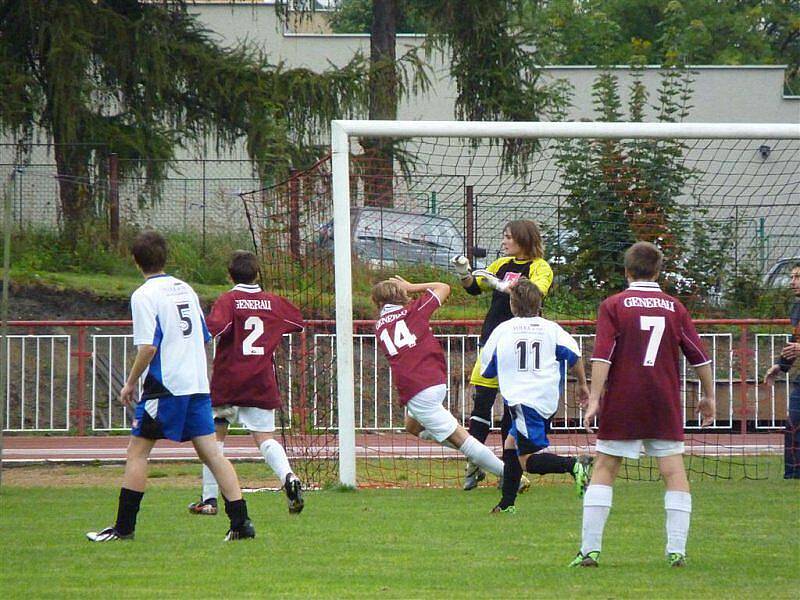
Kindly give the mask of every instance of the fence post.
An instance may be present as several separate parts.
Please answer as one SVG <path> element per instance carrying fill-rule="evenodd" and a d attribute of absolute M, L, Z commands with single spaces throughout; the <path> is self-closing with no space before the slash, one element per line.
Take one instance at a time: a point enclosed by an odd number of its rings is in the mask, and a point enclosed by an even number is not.
<path fill-rule="evenodd" d="M 298 176 L 298 171 L 295 169 L 291 169 L 289 183 L 289 247 L 292 258 L 296 259 L 300 259 L 300 211 L 299 207 L 300 183 Z"/>
<path fill-rule="evenodd" d="M 89 413 L 86 407 L 85 389 L 86 387 L 86 358 L 91 356 L 91 352 L 86 352 L 86 328 L 83 326 L 78 326 L 78 351 L 74 351 L 70 354 L 78 359 L 78 386 L 76 396 L 76 408 L 70 412 L 77 419 L 77 425 L 78 435 L 83 436 L 86 434 L 86 417 Z"/>
<path fill-rule="evenodd" d="M 471 264 L 473 257 L 473 251 L 475 244 L 475 228 L 474 195 L 474 186 L 470 185 L 465 186 L 465 231 L 466 254 Z"/>
<path fill-rule="evenodd" d="M 119 201 L 118 155 L 115 153 L 111 153 L 108 160 L 109 182 L 109 231 L 111 244 L 117 248 L 119 241 L 120 213 Z"/>
<path fill-rule="evenodd" d="M 740 432 L 743 436 L 747 434 L 748 400 L 748 381 L 749 355 L 750 351 L 748 341 L 749 329 L 747 324 L 742 324 L 738 350 L 740 379 L 741 383 L 739 393 L 739 399 L 740 405 L 739 409 L 740 423 Z M 756 393 L 758 392 L 757 388 L 758 382 L 756 382 Z"/>

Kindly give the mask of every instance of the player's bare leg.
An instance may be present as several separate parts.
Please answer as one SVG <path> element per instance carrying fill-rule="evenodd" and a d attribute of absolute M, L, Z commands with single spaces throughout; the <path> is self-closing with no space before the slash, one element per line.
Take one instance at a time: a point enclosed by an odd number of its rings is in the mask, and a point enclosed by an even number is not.
<path fill-rule="evenodd" d="M 266 463 L 273 471 L 284 488 L 287 498 L 289 513 L 298 514 L 304 509 L 304 500 L 302 492 L 302 484 L 291 468 L 284 448 L 274 437 L 273 432 L 251 431 L 252 436 Z"/>
<path fill-rule="evenodd" d="M 230 528 L 225 539 L 230 540 L 242 539 L 255 537 L 255 530 L 248 517 L 246 503 L 242 496 L 238 478 L 232 465 L 228 459 L 224 457 L 217 444 L 214 433 L 192 438 L 192 442 L 201 461 L 208 466 L 217 482 L 222 493 L 225 503 L 225 510 L 230 520 Z"/>
<path fill-rule="evenodd" d="M 219 487 L 215 478 L 210 469 L 207 465 L 203 464 L 202 471 L 202 492 L 200 501 L 192 502 L 188 507 L 189 512 L 193 514 L 214 516 L 218 513 L 218 503 Z M 228 423 L 221 419 L 215 419 L 215 432 L 216 442 L 220 452 L 224 454 L 224 442 L 226 438 L 228 430 Z"/>
<path fill-rule="evenodd" d="M 613 493 L 613 483 L 619 471 L 622 462 L 622 458 L 601 453 L 597 453 L 591 480 L 583 499 L 583 517 L 581 550 L 569 566 L 592 567 L 597 566 L 602 545 L 603 530 L 612 505 Z"/>
<path fill-rule="evenodd" d="M 667 543 L 666 548 L 667 559 L 670 565 L 676 567 L 681 567 L 685 565 L 686 549 L 692 506 L 692 502 L 689 484 L 684 465 L 683 454 L 657 458 L 659 469 L 666 485 L 665 499 Z"/>

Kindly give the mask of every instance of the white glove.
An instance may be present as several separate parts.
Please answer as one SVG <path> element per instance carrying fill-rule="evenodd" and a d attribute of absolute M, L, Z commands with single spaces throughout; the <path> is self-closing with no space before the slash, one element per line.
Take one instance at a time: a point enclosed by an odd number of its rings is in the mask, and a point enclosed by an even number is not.
<path fill-rule="evenodd" d="M 484 269 L 477 269 L 471 273 L 473 277 L 482 277 L 488 285 L 497 290 L 506 293 L 509 287 L 509 283 L 500 280 L 492 273 Z"/>
<path fill-rule="evenodd" d="M 459 277 L 462 279 L 465 279 L 470 276 L 471 267 L 469 261 L 466 256 L 459 255 L 454 257 L 450 261 Z"/>

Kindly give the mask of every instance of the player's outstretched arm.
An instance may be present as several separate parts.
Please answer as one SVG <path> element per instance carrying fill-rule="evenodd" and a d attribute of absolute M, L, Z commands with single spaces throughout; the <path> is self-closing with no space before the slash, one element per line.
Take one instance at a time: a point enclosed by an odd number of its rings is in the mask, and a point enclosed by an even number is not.
<path fill-rule="evenodd" d="M 576 361 L 570 368 L 570 372 L 576 377 L 578 385 L 578 399 L 579 403 L 582 408 L 587 408 L 589 400 L 590 393 L 587 382 L 583 360 L 579 357 Z"/>
<path fill-rule="evenodd" d="M 136 394 L 138 387 L 138 381 L 152 360 L 157 351 L 157 347 L 152 345 L 143 344 L 138 346 L 137 353 L 126 382 L 120 392 L 119 398 L 119 402 L 132 408 L 137 402 Z"/>
<path fill-rule="evenodd" d="M 588 432 L 592 432 L 592 421 L 599 411 L 599 402 L 604 390 L 611 364 L 605 361 L 594 360 L 592 363 L 592 377 L 588 403 L 585 410 L 583 423 L 585 428 Z"/>
<path fill-rule="evenodd" d="M 701 382 L 702 391 L 702 395 L 698 405 L 698 409 L 701 419 L 701 427 L 705 427 L 711 425 L 715 419 L 716 411 L 716 402 L 712 368 L 711 363 L 708 363 L 694 368 Z"/>
<path fill-rule="evenodd" d="M 441 303 L 445 302 L 449 295 L 451 290 L 449 285 L 445 283 L 439 282 L 412 283 L 399 276 L 394 276 L 389 279 L 395 282 L 408 293 L 422 293 L 429 289 L 435 293 Z"/>
<path fill-rule="evenodd" d="M 474 279 L 471 273 L 472 268 L 467 257 L 463 255 L 454 256 L 450 261 L 460 280 L 461 284 L 465 289 L 471 287 Z"/>

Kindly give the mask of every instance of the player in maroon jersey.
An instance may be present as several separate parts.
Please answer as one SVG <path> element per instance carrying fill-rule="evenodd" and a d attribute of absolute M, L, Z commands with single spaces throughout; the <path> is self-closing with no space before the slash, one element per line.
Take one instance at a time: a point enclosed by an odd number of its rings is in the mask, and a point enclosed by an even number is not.
<path fill-rule="evenodd" d="M 258 259 L 252 252 L 238 251 L 233 254 L 228 267 L 229 275 L 235 286 L 218 298 L 206 320 L 209 331 L 217 340 L 210 388 L 218 443 L 222 449 L 229 425 L 237 421 L 250 431 L 259 450 L 282 484 L 287 495 L 290 513 L 300 513 L 304 506 L 301 483 L 291 469 L 284 449 L 273 436 L 275 429 L 275 409 L 280 408 L 281 403 L 274 363 L 274 352 L 285 333 L 298 332 L 303 329 L 303 318 L 300 310 L 282 297 L 263 291 L 256 282 L 258 275 Z M 216 514 L 218 486 L 211 472 L 204 466 L 202 499 L 189 505 L 189 510 L 194 514 Z"/>
<path fill-rule="evenodd" d="M 377 341 L 389 362 L 393 379 L 397 388 L 401 405 L 406 407 L 405 427 L 408 432 L 423 439 L 432 440 L 457 449 L 476 464 L 499 477 L 503 472 L 503 462 L 488 448 L 469 434 L 443 405 L 447 392 L 447 371 L 445 357 L 440 345 L 433 335 L 429 322 L 431 316 L 447 298 L 451 292 L 448 284 L 436 282 L 412 284 L 398 276 L 375 284 L 372 291 L 372 300 L 381 311 L 375 326 Z M 422 294 L 412 302 L 407 294 Z"/>
<path fill-rule="evenodd" d="M 628 289 L 605 300 L 598 310 L 596 337 L 593 356 L 591 389 L 583 423 L 591 432 L 592 419 L 598 415 L 597 456 L 591 481 L 584 498 L 582 547 L 570 566 L 597 566 L 602 543 L 603 529 L 612 504 L 612 486 L 623 458 L 638 459 L 643 448 L 648 455 L 655 457 L 666 486 L 665 500 L 668 562 L 675 567 L 684 566 L 691 510 L 691 495 L 683 461 L 684 437 L 680 390 L 679 352 L 683 353 L 694 368 L 702 384 L 702 395 L 698 405 L 702 426 L 711 425 L 715 415 L 715 395 L 711 364 L 686 308 L 676 299 L 662 292 L 656 281 L 661 271 L 662 253 L 654 244 L 638 241 L 625 252 L 624 263 Z"/>

